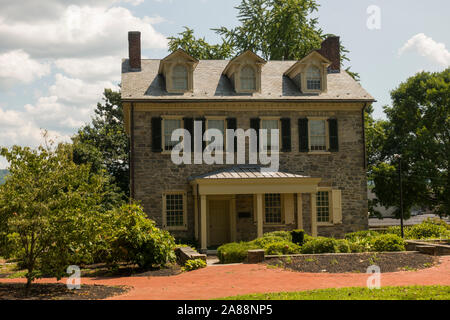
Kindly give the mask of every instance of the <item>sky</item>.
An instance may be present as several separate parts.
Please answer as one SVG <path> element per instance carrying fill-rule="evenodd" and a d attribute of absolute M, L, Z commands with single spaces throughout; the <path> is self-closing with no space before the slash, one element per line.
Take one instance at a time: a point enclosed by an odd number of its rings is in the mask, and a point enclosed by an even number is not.
<path fill-rule="evenodd" d="M 101 99 L 104 88 L 119 89 L 121 59 L 127 57 L 127 31 L 138 30 L 142 33 L 143 58 L 164 58 L 167 54 L 167 38 L 183 31 L 183 26 L 192 27 L 197 35 L 213 43 L 221 39 L 210 29 L 222 26 L 231 27 L 238 25 L 236 6 L 241 0 L 39 0 L 0 0 L 0 146 L 10 147 L 15 144 L 34 147 L 42 142 L 42 130 L 47 129 L 50 135 L 60 141 L 70 141 L 70 137 L 83 125 L 89 123 L 96 105 Z M 319 0 L 320 8 L 316 15 L 324 32 L 339 35 L 342 43 L 350 52 L 347 56 L 351 59 L 345 66 L 360 74 L 362 86 L 378 100 L 374 105 L 376 118 L 384 118 L 382 106 L 391 104 L 389 92 L 409 77 L 420 71 L 442 71 L 450 65 L 449 39 L 450 21 L 450 1 L 446 0 L 338 0 Z M 0 158 L 0 169 L 7 166 L 5 159 Z"/>

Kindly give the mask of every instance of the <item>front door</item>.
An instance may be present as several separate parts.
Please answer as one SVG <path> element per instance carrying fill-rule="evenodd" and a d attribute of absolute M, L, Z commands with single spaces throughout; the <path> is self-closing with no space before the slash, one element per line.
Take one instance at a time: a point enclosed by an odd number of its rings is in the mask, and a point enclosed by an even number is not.
<path fill-rule="evenodd" d="M 209 200 L 209 246 L 218 246 L 228 242 L 230 242 L 230 215 L 229 211 L 230 207 L 229 200 Z"/>

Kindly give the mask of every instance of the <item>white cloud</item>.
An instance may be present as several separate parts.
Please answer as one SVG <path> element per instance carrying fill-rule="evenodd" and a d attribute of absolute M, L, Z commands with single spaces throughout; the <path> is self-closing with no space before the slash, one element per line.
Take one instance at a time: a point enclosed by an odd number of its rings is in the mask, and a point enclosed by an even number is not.
<path fill-rule="evenodd" d="M 121 65 L 121 57 L 117 56 L 102 56 L 104 57 L 92 58 L 75 58 L 57 59 L 55 62 L 55 66 L 63 71 L 68 75 L 75 78 L 86 80 L 99 80 L 108 79 L 116 81 L 120 81 Z"/>
<path fill-rule="evenodd" d="M 55 57 L 59 58 L 90 57 L 97 57 L 106 55 L 125 55 L 127 47 L 127 31 L 132 30 L 138 30 L 142 32 L 142 48 L 156 48 L 163 49 L 167 47 L 167 38 L 155 30 L 150 23 L 154 18 L 145 17 L 141 18 L 135 17 L 128 9 L 121 7 L 111 7 L 113 8 L 80 6 L 71 5 L 64 10 L 58 18 L 39 21 L 28 20 L 22 21 L 8 21 L 3 18 L 4 14 L 0 13 L 0 37 L 2 41 L 2 48 L 6 49 L 27 48 L 27 52 L 33 57 Z"/>
<path fill-rule="evenodd" d="M 28 54 L 22 50 L 15 50 L 0 54 L 0 89 L 3 87 L 8 87 L 18 82 L 29 83 L 44 76 L 49 74 L 51 70 L 49 63 L 40 63 L 30 58 Z"/>
<path fill-rule="evenodd" d="M 406 51 L 415 51 L 422 56 L 426 57 L 435 63 L 439 64 L 440 66 L 447 67 L 450 65 L 450 52 L 446 48 L 445 44 L 436 42 L 432 38 L 427 36 L 423 33 L 419 33 L 414 36 L 405 43 L 403 47 L 399 49 L 399 55 L 403 55 Z"/>

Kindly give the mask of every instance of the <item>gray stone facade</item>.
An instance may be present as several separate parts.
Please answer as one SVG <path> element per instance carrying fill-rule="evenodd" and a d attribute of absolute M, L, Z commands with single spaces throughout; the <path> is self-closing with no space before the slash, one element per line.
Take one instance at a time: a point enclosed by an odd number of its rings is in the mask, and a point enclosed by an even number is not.
<path fill-rule="evenodd" d="M 162 226 L 163 220 L 163 192 L 184 190 L 187 194 L 187 231 L 172 231 L 177 238 L 194 238 L 194 203 L 193 190 L 187 178 L 218 170 L 228 165 L 174 165 L 169 154 L 151 152 L 151 118 L 166 115 L 179 115 L 192 118 L 208 116 L 218 116 L 233 117 L 237 119 L 237 128 L 249 129 L 251 118 L 270 116 L 291 119 L 292 152 L 280 153 L 280 171 L 321 178 L 320 187 L 332 187 L 342 190 L 342 224 L 327 226 L 318 226 L 318 235 L 341 237 L 346 233 L 368 228 L 367 182 L 366 178 L 364 137 L 361 110 L 323 111 L 302 111 L 302 103 L 298 102 L 298 111 L 259 111 L 253 110 L 237 111 L 226 111 L 226 103 L 223 111 L 184 111 L 175 109 L 168 111 L 134 111 L 133 145 L 134 149 L 132 161 L 134 169 L 133 181 L 135 194 L 134 198 L 140 202 L 148 216 Z M 338 121 L 339 151 L 320 155 L 299 152 L 299 136 L 297 119 L 305 117 L 335 117 Z M 250 240 L 256 237 L 256 223 L 254 219 L 253 195 L 236 195 L 236 209 L 237 213 L 236 230 L 237 241 Z M 311 194 L 302 194 L 303 224 L 305 231 L 311 232 Z M 264 232 L 296 228 L 297 222 L 287 226 L 264 226 Z M 251 213 L 251 217 L 239 218 L 239 212 Z"/>

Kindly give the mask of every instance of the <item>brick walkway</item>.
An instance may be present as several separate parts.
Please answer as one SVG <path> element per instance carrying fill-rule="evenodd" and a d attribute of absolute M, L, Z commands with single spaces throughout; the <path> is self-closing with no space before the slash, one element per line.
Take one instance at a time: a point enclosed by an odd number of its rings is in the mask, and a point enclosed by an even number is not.
<path fill-rule="evenodd" d="M 136 277 L 106 278 L 82 278 L 82 284 L 112 285 L 125 285 L 134 287 L 127 294 L 115 297 L 111 299 L 184 299 L 189 300 L 217 298 L 236 295 L 255 293 L 310 290 L 315 289 L 345 287 L 366 286 L 368 275 L 355 273 L 339 274 L 319 274 L 291 272 L 276 268 L 268 268 L 264 265 L 238 264 L 240 265 L 212 266 L 199 270 L 169 277 Z M 440 264 L 434 267 L 417 271 L 406 271 L 381 274 L 381 286 L 424 285 L 450 285 L 450 255 L 440 258 Z M 0 279 L 0 282 L 19 282 L 18 279 Z M 37 282 L 57 282 L 52 279 L 42 279 Z"/>

